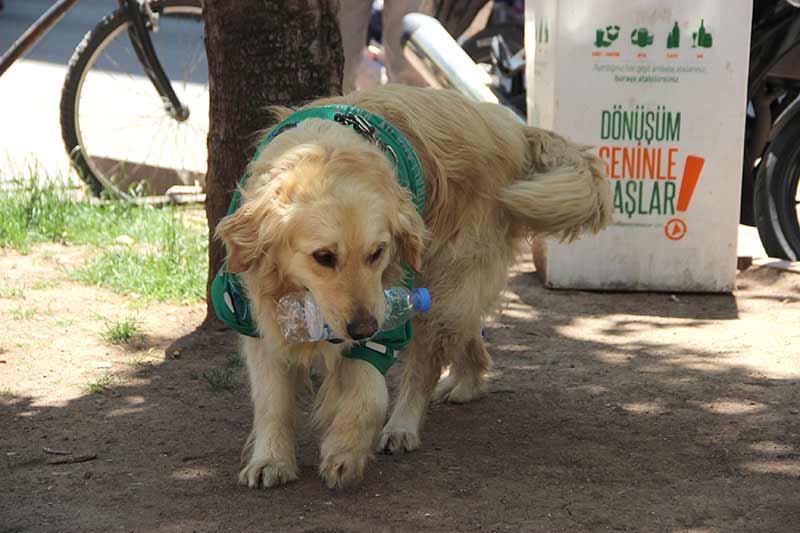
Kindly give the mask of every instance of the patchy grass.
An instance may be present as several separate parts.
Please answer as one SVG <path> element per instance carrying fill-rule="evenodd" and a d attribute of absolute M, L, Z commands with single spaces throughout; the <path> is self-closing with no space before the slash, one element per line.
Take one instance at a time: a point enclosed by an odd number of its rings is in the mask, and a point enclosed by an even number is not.
<path fill-rule="evenodd" d="M 156 364 L 152 361 L 147 360 L 140 358 L 134 358 L 129 363 L 130 368 L 141 375 L 147 375 L 151 373 L 155 370 Z"/>
<path fill-rule="evenodd" d="M 31 286 L 31 288 L 37 290 L 49 289 L 58 287 L 61 283 L 57 280 L 41 280 L 34 282 Z"/>
<path fill-rule="evenodd" d="M 228 356 L 227 366 L 234 368 L 240 368 L 244 367 L 245 363 L 244 357 L 239 351 L 235 351 Z"/>
<path fill-rule="evenodd" d="M 207 271 L 207 228 L 200 210 L 170 206 L 156 208 L 112 200 L 99 201 L 79 196 L 56 180 L 34 177 L 4 184 L 0 192 L 0 248 L 13 248 L 27 254 L 38 242 L 57 242 L 86 245 L 96 251 L 83 266 L 69 272 L 70 277 L 82 282 L 107 287 L 122 294 L 134 294 L 146 302 L 161 301 L 176 303 L 190 303 L 204 300 Z"/>
<path fill-rule="evenodd" d="M 70 212 L 74 211 L 67 188 L 57 185 L 52 181 L 40 179 L 36 177 L 28 180 L 4 183 L 0 196 L 0 247 L 11 247 L 24 252 L 29 251 L 32 244 L 39 242 L 62 240 L 65 236 Z"/>
<path fill-rule="evenodd" d="M 130 316 L 116 321 L 105 321 L 105 329 L 101 333 L 101 337 L 108 342 L 112 344 L 119 345 L 129 344 L 136 340 L 144 340 L 144 333 L 141 328 L 138 318 L 134 316 Z"/>
<path fill-rule="evenodd" d="M 21 298 L 24 296 L 23 289 L 20 287 L 0 286 L 0 298 L 9 298 L 7 299 L 16 298 Z"/>
<path fill-rule="evenodd" d="M 110 373 L 106 372 L 97 377 L 94 381 L 91 381 L 86 384 L 84 388 L 87 393 L 93 394 L 97 394 L 105 392 L 110 386 L 113 380 L 113 376 Z"/>
<path fill-rule="evenodd" d="M 75 324 L 75 318 L 70 318 L 58 317 L 53 322 L 53 326 L 59 328 L 64 328 L 69 327 Z"/>
<path fill-rule="evenodd" d="M 8 387 L 3 387 L 5 388 L 0 388 L 0 405 L 10 405 L 14 403 L 19 399 L 12 389 Z"/>
<path fill-rule="evenodd" d="M 140 298 L 132 298 L 127 301 L 125 305 L 128 310 L 133 311 L 139 311 L 147 308 L 150 302 L 144 299 Z"/>
<path fill-rule="evenodd" d="M 214 391 L 228 391 L 233 390 L 234 382 L 234 369 L 227 367 L 221 370 L 214 370 L 203 372 L 198 375 L 194 375 L 195 379 L 203 379 Z"/>
<path fill-rule="evenodd" d="M 11 310 L 11 315 L 14 320 L 30 320 L 34 318 L 37 314 L 37 308 L 19 305 Z"/>
<path fill-rule="evenodd" d="M 244 363 L 238 353 L 234 353 L 229 356 L 224 368 L 219 370 L 213 370 L 200 373 L 195 373 L 191 375 L 192 379 L 203 380 L 215 391 L 230 391 L 234 389 L 235 385 L 235 376 L 236 370 L 242 367 Z"/>
<path fill-rule="evenodd" d="M 128 362 L 129 367 L 133 370 L 141 374 L 150 374 L 155 368 L 155 361 L 152 359 L 155 349 L 151 347 L 145 352 L 140 352 L 133 354 Z"/>

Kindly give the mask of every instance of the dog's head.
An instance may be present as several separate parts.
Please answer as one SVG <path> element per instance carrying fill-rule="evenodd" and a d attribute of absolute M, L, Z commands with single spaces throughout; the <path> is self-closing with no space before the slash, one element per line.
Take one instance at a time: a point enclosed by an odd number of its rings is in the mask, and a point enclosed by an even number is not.
<path fill-rule="evenodd" d="M 400 258 L 418 271 L 421 266 L 424 238 L 424 224 L 408 194 L 397 182 L 392 168 L 382 152 L 349 129 L 330 121 L 307 120 L 298 127 L 275 138 L 251 168 L 251 176 L 242 193 L 242 202 L 238 210 L 221 221 L 215 232 L 228 247 L 228 271 L 242 274 L 251 298 L 274 301 L 289 292 L 306 288 L 313 294 L 327 322 L 339 337 L 356 340 L 372 337 L 382 324 L 385 308 L 383 288 L 401 279 Z"/>

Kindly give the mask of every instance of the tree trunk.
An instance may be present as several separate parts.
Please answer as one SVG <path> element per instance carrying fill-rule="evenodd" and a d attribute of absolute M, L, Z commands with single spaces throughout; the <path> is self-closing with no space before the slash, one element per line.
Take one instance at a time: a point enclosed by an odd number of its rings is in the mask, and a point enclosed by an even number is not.
<path fill-rule="evenodd" d="M 210 128 L 208 138 L 208 171 L 206 181 L 206 211 L 209 229 L 209 268 L 207 292 L 207 316 L 204 326 L 216 321 L 210 297 L 211 283 L 224 258 L 224 247 L 213 235 L 218 221 L 224 217 L 237 183 L 254 152 L 257 132 L 269 126 L 272 120 L 265 108 L 270 105 L 297 105 L 317 97 L 341 94 L 343 58 L 336 14 L 337 0 L 300 0 L 290 1 L 254 0 L 206 0 L 204 8 L 205 38 L 209 69 L 210 91 Z"/>

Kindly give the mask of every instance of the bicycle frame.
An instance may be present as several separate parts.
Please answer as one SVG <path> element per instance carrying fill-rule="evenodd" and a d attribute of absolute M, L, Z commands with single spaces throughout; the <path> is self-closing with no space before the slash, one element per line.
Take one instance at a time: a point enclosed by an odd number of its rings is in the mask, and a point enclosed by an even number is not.
<path fill-rule="evenodd" d="M 149 28 L 157 27 L 158 15 L 150 11 L 149 0 L 118 0 L 120 8 L 127 11 L 131 22 L 128 28 L 128 35 L 135 53 L 150 81 L 167 106 L 167 110 L 175 120 L 182 121 L 189 117 L 189 109 L 178 98 L 155 52 L 149 33 Z M 0 76 L 18 59 L 60 21 L 67 12 L 75 6 L 79 0 L 59 0 L 28 28 L 12 45 L 0 59 Z"/>
<path fill-rule="evenodd" d="M 140 2 L 136 0 L 119 0 L 120 7 L 128 11 L 131 22 L 128 28 L 128 34 L 135 53 L 152 84 L 167 106 L 167 110 L 176 121 L 185 121 L 189 116 L 189 109 L 178 98 L 156 54 L 147 27 L 156 28 L 158 21 L 158 15 L 152 12 L 147 1 Z"/>
<path fill-rule="evenodd" d="M 63 17 L 79 0 L 59 0 L 28 28 L 19 39 L 17 39 L 0 59 L 0 76 L 21 56 L 49 31 L 54 26 L 60 21 Z"/>

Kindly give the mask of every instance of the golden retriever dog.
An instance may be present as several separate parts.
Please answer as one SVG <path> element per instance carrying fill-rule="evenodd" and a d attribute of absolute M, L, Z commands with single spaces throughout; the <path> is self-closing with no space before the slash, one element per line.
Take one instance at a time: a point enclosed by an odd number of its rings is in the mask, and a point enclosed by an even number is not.
<path fill-rule="evenodd" d="M 480 335 L 482 319 L 495 310 L 521 243 L 532 234 L 574 239 L 583 231 L 597 232 L 608 223 L 611 211 L 610 189 L 597 157 L 555 133 L 521 125 L 505 107 L 475 103 L 451 91 L 391 86 L 315 101 L 309 105 L 348 104 L 382 117 L 403 133 L 418 155 L 425 175 L 426 207 L 421 218 L 406 191 L 398 183 L 392 166 L 382 150 L 346 126 L 330 120 L 309 119 L 275 137 L 252 163 L 239 210 L 222 220 L 215 233 L 228 247 L 228 271 L 240 273 L 261 338 L 242 337 L 254 407 L 253 429 L 244 451 L 240 482 L 251 487 L 272 487 L 297 479 L 295 413 L 297 393 L 306 387 L 311 365 L 325 374 L 315 400 L 313 419 L 321 434 L 320 475 L 329 487 L 340 487 L 360 480 L 373 451 L 400 452 L 419 448 L 421 428 L 429 401 L 467 402 L 481 396 L 492 361 Z M 354 339 L 369 337 L 381 326 L 385 305 L 383 290 L 401 279 L 401 258 L 417 272 L 416 286 L 428 288 L 433 301 L 431 311 L 414 317 L 414 338 L 401 355 L 402 375 L 393 411 L 386 423 L 389 400 L 384 376 L 367 362 L 341 356 Z M 305 289 L 311 290 L 328 324 L 345 343 L 285 343 L 275 320 L 276 300 L 287 293 Z M 281 107 L 274 112 L 281 121 L 295 110 Z"/>

